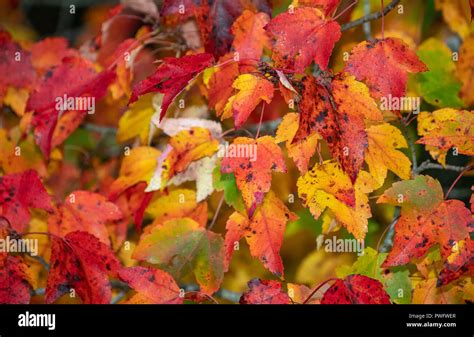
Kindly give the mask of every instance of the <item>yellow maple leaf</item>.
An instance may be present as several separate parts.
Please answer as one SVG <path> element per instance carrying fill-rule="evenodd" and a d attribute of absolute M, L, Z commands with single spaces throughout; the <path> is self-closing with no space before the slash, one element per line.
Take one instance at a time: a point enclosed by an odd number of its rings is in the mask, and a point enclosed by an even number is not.
<path fill-rule="evenodd" d="M 387 171 L 390 170 L 403 179 L 409 179 L 411 163 L 404 153 L 396 149 L 401 148 L 407 148 L 407 143 L 401 132 L 395 127 L 387 123 L 379 125 L 374 125 L 367 129 L 368 139 L 368 147 L 365 154 L 365 161 L 367 162 L 370 173 L 381 187 L 387 175 Z"/>
<path fill-rule="evenodd" d="M 120 169 L 119 176 L 112 184 L 110 190 L 110 194 L 113 199 L 128 188 L 133 186 L 141 182 L 149 182 L 153 174 L 155 168 L 157 164 L 157 160 L 160 155 L 160 151 L 152 147 L 141 147 L 133 148 L 128 155 L 125 155 Z"/>
<path fill-rule="evenodd" d="M 168 220 L 187 217 L 193 219 L 203 227 L 205 227 L 208 219 L 207 206 L 207 202 L 196 203 L 196 193 L 194 190 L 186 189 L 178 189 L 172 191 L 166 195 L 158 195 L 152 199 L 145 212 L 154 219 L 153 225 L 157 225 Z M 154 226 L 149 226 L 145 228 L 150 228 Z"/>
<path fill-rule="evenodd" d="M 151 120 L 155 112 L 155 110 L 153 102 L 155 95 L 151 94 L 143 96 L 136 102 L 132 105 L 130 109 L 125 112 L 120 119 L 119 122 L 117 134 L 117 142 L 124 142 L 139 136 L 141 144 L 149 144 Z"/>
<path fill-rule="evenodd" d="M 450 108 L 445 108 L 431 112 L 421 112 L 418 117 L 418 134 L 423 137 L 416 142 L 425 145 L 427 150 L 433 158 L 437 160 L 444 166 L 446 163 L 446 156 L 449 149 L 454 148 L 455 152 L 467 155 L 474 155 L 474 111 L 461 110 L 457 110 Z"/>
<path fill-rule="evenodd" d="M 292 143 L 299 126 L 299 113 L 288 113 L 283 117 L 282 121 L 277 130 L 275 140 L 277 143 L 286 142 L 286 147 L 288 152 L 288 156 L 292 158 L 301 174 L 307 173 L 309 162 L 311 158 L 316 150 L 318 139 L 322 139 L 318 133 L 313 133 L 308 137 L 303 140 Z"/>
<path fill-rule="evenodd" d="M 342 170 L 337 162 L 327 161 L 320 165 L 317 164 L 309 171 L 298 179 L 297 185 L 300 198 L 304 206 L 308 207 L 315 219 L 319 218 L 323 211 L 329 209 L 332 213 L 337 221 L 341 223 L 356 239 L 360 240 L 364 239 L 368 227 L 368 220 L 371 216 L 371 212 L 367 194 L 373 190 L 373 185 L 367 177 L 368 173 L 364 171 L 359 172 L 359 176 L 353 186 L 350 179 Z"/>

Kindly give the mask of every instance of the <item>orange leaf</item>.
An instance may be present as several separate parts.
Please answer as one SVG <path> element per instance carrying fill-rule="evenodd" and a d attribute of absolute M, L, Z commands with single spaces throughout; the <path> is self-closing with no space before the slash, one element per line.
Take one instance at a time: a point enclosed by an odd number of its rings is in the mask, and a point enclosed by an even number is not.
<path fill-rule="evenodd" d="M 247 120 L 250 115 L 262 100 L 269 104 L 273 98 L 274 88 L 272 83 L 264 78 L 250 74 L 242 74 L 236 79 L 233 84 L 234 89 L 238 90 L 238 93 L 231 97 L 229 99 L 224 109 L 221 119 L 227 118 L 233 115 L 236 128 L 241 127 Z"/>
<path fill-rule="evenodd" d="M 443 191 L 439 182 L 429 176 L 419 175 L 415 179 L 395 183 L 378 199 L 376 203 L 387 203 L 401 207 L 401 215 L 395 226 L 394 245 L 383 265 L 385 267 L 403 265 L 426 254 L 430 248 L 439 243 L 441 255 L 445 260 L 451 253 L 452 247 L 457 241 L 468 239 L 470 231 L 471 213 L 460 200 L 443 200 Z"/>
<path fill-rule="evenodd" d="M 259 258 L 267 269 L 279 276 L 283 276 L 283 264 L 279 252 L 281 247 L 286 226 L 287 221 L 296 220 L 297 216 L 288 210 L 284 203 L 279 199 L 270 191 L 266 196 L 263 202 L 250 219 L 235 211 L 229 218 L 226 225 L 227 232 L 225 238 L 226 264 L 227 269 L 232 256 L 235 244 L 244 236 L 249 244 L 252 256 Z"/>
<path fill-rule="evenodd" d="M 254 13 L 246 9 L 238 19 L 233 23 L 231 30 L 235 37 L 233 43 L 233 47 L 239 54 L 239 59 L 244 61 L 247 60 L 260 60 L 264 48 L 270 48 L 270 40 L 264 28 L 270 20 L 269 16 L 265 13 Z"/>
<path fill-rule="evenodd" d="M 221 162 L 221 173 L 234 173 L 237 186 L 242 193 L 243 199 L 249 215 L 252 216 L 256 208 L 263 200 L 265 193 L 270 190 L 272 175 L 273 170 L 280 172 L 286 172 L 286 168 L 280 147 L 274 142 L 274 138 L 269 136 L 264 136 L 256 140 L 244 137 L 237 137 L 230 146 L 227 156 Z"/>
<path fill-rule="evenodd" d="M 86 191 L 75 191 L 68 196 L 63 204 L 58 207 L 56 212 L 48 218 L 50 232 L 59 236 L 64 236 L 68 233 L 78 231 L 88 232 L 98 238 L 100 241 L 109 246 L 110 245 L 109 234 L 106 227 L 106 222 L 122 219 L 122 214 L 117 206 L 109 201 L 101 195 Z"/>

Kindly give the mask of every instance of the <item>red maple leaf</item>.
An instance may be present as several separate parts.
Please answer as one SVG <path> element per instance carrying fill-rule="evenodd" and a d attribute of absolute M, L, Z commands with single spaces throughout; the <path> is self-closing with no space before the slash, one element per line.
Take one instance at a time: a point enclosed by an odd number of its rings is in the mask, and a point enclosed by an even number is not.
<path fill-rule="evenodd" d="M 0 177 L 0 214 L 7 219 L 14 230 L 21 233 L 25 230 L 30 220 L 29 208 L 36 208 L 43 209 L 47 211 L 52 211 L 51 203 L 51 199 L 49 195 L 46 191 L 36 171 L 32 170 L 28 170 L 24 172 L 7 175 Z"/>
<path fill-rule="evenodd" d="M 387 38 L 382 40 L 366 41 L 362 42 L 354 47 L 345 68 L 346 71 L 354 75 L 358 80 L 366 82 L 372 94 L 376 98 L 387 97 L 390 95 L 393 97 L 404 97 L 406 90 L 406 85 L 408 77 L 407 73 L 412 73 L 423 72 L 428 70 L 425 64 L 419 60 L 418 56 L 411 50 L 407 44 L 400 39 L 396 38 Z"/>
<path fill-rule="evenodd" d="M 27 266 L 24 263 L 21 257 L 15 256 L 9 256 L 3 253 L 0 256 L 0 304 L 28 304 L 30 301 L 31 286 L 29 283 L 26 273 Z"/>
<path fill-rule="evenodd" d="M 36 74 L 32 65 L 31 54 L 25 50 L 18 44 L 13 41 L 10 34 L 0 28 L 0 72 L 3 76 L 0 76 L 0 98 L 5 93 L 8 86 L 12 86 L 18 88 L 30 88 L 34 85 L 36 78 Z"/>
<path fill-rule="evenodd" d="M 299 73 L 303 73 L 305 68 L 310 65 L 313 60 L 322 70 L 326 69 L 335 44 L 340 38 L 341 34 L 339 23 L 331 20 L 327 20 L 322 12 L 315 8 L 304 7 L 294 9 L 294 12 L 288 11 L 278 15 L 270 21 L 266 28 L 269 33 L 274 37 L 275 43 L 272 57 L 278 67 L 293 69 Z"/>
<path fill-rule="evenodd" d="M 320 304 L 390 304 L 390 298 L 383 288 L 383 284 L 374 279 L 361 275 L 354 274 L 348 276 L 343 280 L 339 279 L 325 292 Z"/>
<path fill-rule="evenodd" d="M 333 78 L 330 84 L 321 83 L 313 76 L 306 77 L 303 82 L 302 100 L 300 104 L 300 113 L 299 128 L 293 140 L 294 143 L 305 139 L 313 133 L 318 132 L 327 142 L 332 155 L 338 160 L 344 170 L 350 177 L 353 183 L 355 181 L 358 173 L 363 164 L 365 151 L 368 145 L 367 134 L 365 130 L 365 120 L 380 121 L 383 117 L 376 104 L 370 96 L 366 87 L 362 83 L 355 81 L 354 77 L 342 74 Z M 353 98 L 349 101 L 347 97 Z"/>
<path fill-rule="evenodd" d="M 46 303 L 52 303 L 73 288 L 85 304 L 106 304 L 110 303 L 112 293 L 108 275 L 114 276 L 120 267 L 120 263 L 108 246 L 101 242 L 94 236 L 86 232 L 80 231 L 68 233 L 64 238 L 56 237 L 52 237 L 51 259 L 50 264 L 51 269 L 48 276 L 45 298 Z"/>
<path fill-rule="evenodd" d="M 135 304 L 183 304 L 183 298 L 180 294 L 180 289 L 171 275 L 161 270 L 150 267 L 138 267 L 122 268 L 118 273 L 119 277 L 138 293 L 126 302 L 128 303 Z"/>
<path fill-rule="evenodd" d="M 194 77 L 213 63 L 214 59 L 210 54 L 203 53 L 195 55 L 188 55 L 181 58 L 173 58 L 171 57 L 163 59 L 163 64 L 158 67 L 155 73 L 144 80 L 135 85 L 133 89 L 129 104 L 134 102 L 142 95 L 153 92 L 158 92 L 164 94 L 164 96 L 161 107 L 160 120 L 165 116 L 169 106 L 177 95 L 185 88 Z"/>
<path fill-rule="evenodd" d="M 31 122 L 35 130 L 35 138 L 45 157 L 48 158 L 52 147 L 63 141 L 79 124 L 89 111 L 84 109 L 80 110 L 76 109 L 57 109 L 60 99 L 64 100 L 65 95 L 66 99 L 89 98 L 93 98 L 97 100 L 103 97 L 106 93 L 108 85 L 112 82 L 115 77 L 115 72 L 108 70 L 97 74 L 92 64 L 84 59 L 77 57 L 65 57 L 60 65 L 47 71 L 36 88 L 31 94 L 27 102 L 26 111 L 34 111 L 33 117 Z M 52 137 L 59 120 L 64 114 L 73 114 L 78 116 L 74 128 L 64 128 L 56 140 Z"/>

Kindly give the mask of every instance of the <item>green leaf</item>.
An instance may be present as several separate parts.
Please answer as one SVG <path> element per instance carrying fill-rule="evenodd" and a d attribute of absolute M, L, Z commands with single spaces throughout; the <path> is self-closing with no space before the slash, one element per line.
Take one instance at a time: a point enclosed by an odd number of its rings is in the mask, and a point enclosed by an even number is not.
<path fill-rule="evenodd" d="M 387 275 L 385 279 L 386 291 L 390 296 L 392 301 L 399 304 L 409 304 L 411 301 L 412 284 L 411 280 L 409 276 L 409 270 L 405 267 L 396 267 L 391 269 L 391 273 Z"/>
<path fill-rule="evenodd" d="M 157 265 L 164 270 L 168 272 L 178 279 L 181 277 L 186 267 L 191 267 L 198 283 L 206 294 L 211 294 L 218 290 L 223 279 L 224 269 L 224 241 L 220 235 L 207 230 L 199 225 L 197 222 L 189 218 L 167 220 L 163 225 L 159 224 L 148 230 L 141 236 L 140 241 L 133 253 L 133 258 L 142 261 Z"/>
<path fill-rule="evenodd" d="M 434 38 L 430 38 L 421 45 L 417 53 L 420 58 L 429 68 L 429 72 L 420 73 L 416 75 L 419 93 L 426 102 L 438 107 L 443 107 L 460 108 L 465 105 L 459 97 L 459 93 L 462 85 L 457 79 L 455 75 L 455 64 L 452 58 L 452 53 L 449 48 L 440 41 Z"/>
<path fill-rule="evenodd" d="M 241 194 L 237 187 L 235 177 L 233 173 L 226 174 L 222 174 L 220 168 L 221 170 L 220 162 L 215 168 L 213 172 L 213 182 L 215 190 L 220 191 L 224 191 L 224 197 L 227 204 L 232 207 L 236 210 L 242 213 L 246 213 Z"/>
<path fill-rule="evenodd" d="M 381 272 L 381 265 L 385 259 L 387 254 L 380 254 L 375 250 L 370 247 L 364 248 L 364 254 L 358 257 L 357 261 L 351 266 L 341 266 L 336 269 L 336 275 L 340 278 L 344 278 L 349 275 L 354 274 L 358 274 L 366 276 L 383 282 L 383 278 Z"/>
<path fill-rule="evenodd" d="M 405 267 L 399 267 L 391 268 L 389 273 L 382 273 L 383 269 L 381 266 L 387 255 L 386 253 L 380 253 L 368 246 L 364 251 L 364 255 L 361 255 L 352 266 L 343 265 L 336 269 L 336 274 L 338 278 L 344 278 L 352 274 L 360 274 L 377 280 L 383 283 L 385 289 L 390 296 L 392 301 L 393 302 L 401 304 L 410 303 L 411 299 L 412 283 L 410 278 L 408 269 Z"/>

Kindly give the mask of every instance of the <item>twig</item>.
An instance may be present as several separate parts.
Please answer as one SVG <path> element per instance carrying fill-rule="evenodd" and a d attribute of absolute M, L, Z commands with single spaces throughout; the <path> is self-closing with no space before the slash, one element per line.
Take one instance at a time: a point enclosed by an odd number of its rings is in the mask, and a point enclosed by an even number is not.
<path fill-rule="evenodd" d="M 412 138 L 407 129 L 403 123 L 401 123 L 401 130 L 406 140 L 411 154 L 412 160 L 412 174 L 416 173 L 417 167 L 417 162 L 415 144 Z"/>
<path fill-rule="evenodd" d="M 383 13 L 384 16 L 388 14 L 390 11 L 394 9 L 396 5 L 401 1 L 399 0 L 392 0 L 390 4 L 389 4 L 384 8 L 383 12 L 381 11 L 374 12 L 368 15 L 363 16 L 363 17 L 353 21 L 347 23 L 342 25 L 341 27 L 341 31 L 344 31 L 355 27 L 363 24 L 367 22 L 381 18 Z"/>
<path fill-rule="evenodd" d="M 363 29 L 365 37 L 368 40 L 372 40 L 371 27 L 371 25 L 369 21 L 363 24 Z M 370 13 L 371 7 L 370 0 L 364 0 L 364 15 L 369 15 Z"/>
<path fill-rule="evenodd" d="M 392 220 L 390 224 L 384 231 L 381 235 L 378 242 L 376 250 L 378 252 L 386 252 L 393 244 L 393 242 L 394 228 L 400 216 L 400 208 L 396 206 Z M 386 234 L 385 238 L 381 247 L 380 246 L 381 241 L 385 234 Z"/>
<path fill-rule="evenodd" d="M 418 174 L 426 170 L 430 169 L 434 169 L 447 170 L 457 172 L 461 172 L 466 168 L 462 166 L 448 165 L 444 166 L 444 167 L 440 164 L 430 162 L 430 160 L 426 160 L 420 164 L 414 172 L 416 174 Z"/>
<path fill-rule="evenodd" d="M 224 194 L 222 194 L 221 198 L 218 205 L 213 217 L 212 221 L 208 228 L 208 230 L 212 229 L 217 219 L 217 217 L 220 211 L 224 201 Z"/>
<path fill-rule="evenodd" d="M 381 24 L 381 31 L 382 41 L 384 38 L 384 28 L 385 16 L 383 11 L 384 7 L 384 0 L 381 0 L 381 13 L 382 17 Z"/>

